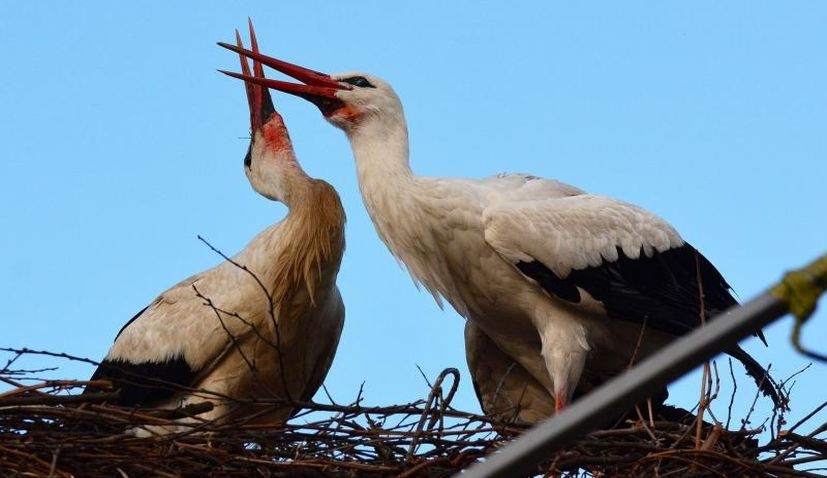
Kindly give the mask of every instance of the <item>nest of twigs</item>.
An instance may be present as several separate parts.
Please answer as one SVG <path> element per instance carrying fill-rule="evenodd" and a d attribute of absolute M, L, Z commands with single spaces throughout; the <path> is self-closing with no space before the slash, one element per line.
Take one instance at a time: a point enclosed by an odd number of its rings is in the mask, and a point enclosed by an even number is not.
<path fill-rule="evenodd" d="M 183 414 L 198 413 L 198 408 L 181 411 L 124 409 L 105 404 L 112 394 L 80 395 L 87 382 L 70 380 L 32 380 L 37 371 L 13 370 L 11 365 L 22 355 L 35 353 L 76 360 L 66 355 L 22 350 L 5 350 L 12 355 L 4 369 L 0 369 L 0 379 L 11 387 L 0 395 L 0 476 L 51 477 L 186 477 L 190 476 L 251 477 L 445 477 L 454 475 L 524 432 L 523 428 L 452 408 L 450 402 L 459 380 L 455 369 L 447 369 L 435 381 L 427 398 L 403 405 L 374 407 L 364 405 L 359 397 L 349 405 L 309 403 L 285 425 L 264 427 L 238 423 L 220 425 L 204 423 L 181 428 L 175 420 Z M 817 436 L 827 429 L 822 425 L 806 436 L 796 433 L 802 422 L 781 433 L 774 433 L 767 443 L 758 445 L 760 429 L 727 430 L 723 425 L 700 423 L 690 415 L 666 421 L 642 412 L 639 419 L 619 420 L 614 428 L 597 431 L 559 451 L 536 473 L 540 476 L 617 476 L 822 477 L 813 466 L 827 459 L 827 443 Z M 157 426 L 178 425 L 180 432 L 140 438 L 129 430 Z"/>

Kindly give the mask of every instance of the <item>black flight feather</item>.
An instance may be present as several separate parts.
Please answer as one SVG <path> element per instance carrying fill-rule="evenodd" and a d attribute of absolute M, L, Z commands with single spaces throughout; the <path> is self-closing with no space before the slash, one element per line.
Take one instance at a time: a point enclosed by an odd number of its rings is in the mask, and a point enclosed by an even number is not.
<path fill-rule="evenodd" d="M 539 261 L 517 263 L 517 267 L 523 274 L 539 283 L 548 292 L 569 302 L 580 303 L 580 287 L 603 304 L 610 318 L 640 322 L 646 320 L 649 327 L 679 337 L 701 325 L 700 294 L 702 290 L 706 318 L 711 318 L 738 303 L 730 292 L 730 286 L 712 264 L 692 246 L 685 242 L 683 246 L 647 256 L 642 251 L 638 259 L 630 259 L 618 247 L 618 260 L 610 262 L 606 260 L 599 266 L 571 271 L 567 277 L 561 278 Z M 701 279 L 701 288 L 698 282 L 699 275 Z"/>
<path fill-rule="evenodd" d="M 104 360 L 89 380 L 110 380 L 119 392 L 119 396 L 116 402 L 118 405 L 132 407 L 149 406 L 170 398 L 182 387 L 191 386 L 197 374 L 181 356 L 173 359 L 161 362 L 147 362 L 135 363 L 119 360 Z M 84 393 L 93 393 L 99 390 L 88 386 Z"/>
<path fill-rule="evenodd" d="M 648 258 L 642 251 L 637 259 L 628 258 L 619 247 L 616 261 L 605 261 L 599 266 L 571 271 L 567 277 L 561 278 L 539 261 L 519 262 L 515 265 L 523 274 L 534 280 L 550 294 L 570 302 L 579 303 L 581 299 L 579 288 L 585 290 L 595 299 L 601 302 L 610 318 L 645 323 L 648 327 L 678 337 L 690 332 L 701 325 L 701 291 L 703 292 L 704 316 L 708 321 L 737 303 L 730 291 L 730 287 L 718 270 L 690 244 L 686 243 L 682 246 L 654 254 Z M 744 351 L 736 346 L 725 352 L 740 360 L 764 393 L 771 397 L 776 404 L 781 403 L 776 389 L 766 370 Z M 758 336 L 764 342 L 763 334 L 758 332 Z"/>

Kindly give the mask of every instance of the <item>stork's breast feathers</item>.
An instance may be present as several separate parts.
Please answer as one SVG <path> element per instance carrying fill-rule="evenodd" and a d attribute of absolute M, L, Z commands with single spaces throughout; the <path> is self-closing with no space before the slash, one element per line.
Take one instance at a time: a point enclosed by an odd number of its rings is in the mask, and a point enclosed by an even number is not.
<path fill-rule="evenodd" d="M 682 246 L 684 242 L 675 229 L 659 217 L 633 205 L 609 198 L 586 194 L 566 197 L 506 202 L 491 205 L 482 212 L 486 241 L 502 256 L 514 264 L 538 261 L 561 278 L 567 277 L 572 271 L 599 266 L 605 262 L 617 261 L 619 251 L 632 260 L 643 254 L 650 258 L 655 252 L 661 252 Z"/>

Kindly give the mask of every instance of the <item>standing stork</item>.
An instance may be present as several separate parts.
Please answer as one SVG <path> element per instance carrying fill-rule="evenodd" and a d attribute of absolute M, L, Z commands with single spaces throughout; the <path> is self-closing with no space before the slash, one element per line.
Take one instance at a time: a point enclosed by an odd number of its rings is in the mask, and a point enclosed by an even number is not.
<path fill-rule="evenodd" d="M 239 254 L 213 268 L 193 276 L 168 289 L 125 325 L 91 380 L 110 379 L 120 391 L 118 403 L 127 406 L 175 407 L 209 399 L 215 406 L 203 419 L 246 419 L 261 423 L 285 420 L 295 409 L 289 402 L 309 400 L 321 384 L 331 365 L 343 326 L 344 308 L 336 280 L 343 254 L 345 215 L 338 195 L 329 183 L 309 177 L 297 162 L 287 130 L 265 87 L 246 83 L 251 122 L 251 140 L 243 168 L 254 190 L 268 199 L 285 203 L 290 210 L 284 219 L 260 232 Z M 283 406 L 249 403 L 249 399 L 264 399 L 287 402 Z M 264 79 L 261 65 L 254 61 L 254 77 Z M 258 51 L 253 25 L 249 24 L 253 51 Z M 241 56 L 241 70 L 250 75 L 247 59 Z M 241 47 L 241 36 L 236 31 L 237 44 Z"/>
<path fill-rule="evenodd" d="M 504 174 L 484 179 L 435 178 L 415 176 L 409 165 L 408 133 L 402 105 L 392 87 L 380 79 L 363 73 L 324 74 L 227 44 L 221 46 L 253 58 L 305 84 L 251 78 L 247 75 L 227 74 L 302 97 L 315 104 L 329 122 L 345 131 L 352 147 L 363 201 L 379 235 L 394 256 L 404 263 L 415 281 L 421 284 L 439 301 L 444 298 L 547 390 L 559 412 L 567 403 L 583 378 L 613 375 L 628 367 L 635 358 L 645 357 L 674 338 L 686 334 L 736 303 L 726 282 L 714 266 L 661 218 L 632 204 L 586 192 L 557 181 L 524 174 Z M 742 362 L 762 391 L 780 404 L 780 396 L 765 369 L 736 344 L 725 351 Z"/>

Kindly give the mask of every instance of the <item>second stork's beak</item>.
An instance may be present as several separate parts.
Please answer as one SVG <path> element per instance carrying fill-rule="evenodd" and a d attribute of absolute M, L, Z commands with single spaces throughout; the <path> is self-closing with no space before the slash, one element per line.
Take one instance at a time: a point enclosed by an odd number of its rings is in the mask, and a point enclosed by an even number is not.
<path fill-rule="evenodd" d="M 246 78 L 250 78 L 252 80 L 245 81 L 245 87 L 247 95 L 250 114 L 251 128 L 251 137 L 255 137 L 255 132 L 265 124 L 276 111 L 270 94 L 268 89 L 252 81 L 254 79 L 266 79 L 264 75 L 262 65 L 257 61 L 253 60 L 253 74 L 252 76 L 247 59 L 244 55 L 240 55 L 241 70 Z M 251 43 L 253 52 L 258 52 L 258 45 L 254 29 L 251 20 L 249 26 Z M 236 40 L 239 49 L 243 49 L 242 39 L 237 29 L 236 31 Z"/>
<path fill-rule="evenodd" d="M 235 52 L 242 56 L 251 58 L 255 65 L 266 65 L 305 84 L 300 84 L 264 78 L 263 72 L 252 77 L 242 62 L 242 74 L 219 69 L 223 73 L 256 85 L 274 89 L 301 97 L 315 104 L 326 116 L 345 105 L 336 95 L 338 91 L 352 89 L 350 85 L 344 84 L 335 80 L 329 75 L 312 70 L 264 55 L 258 52 L 257 45 L 253 39 L 253 50 L 245 50 L 239 41 L 238 46 L 218 41 L 218 45 Z"/>

